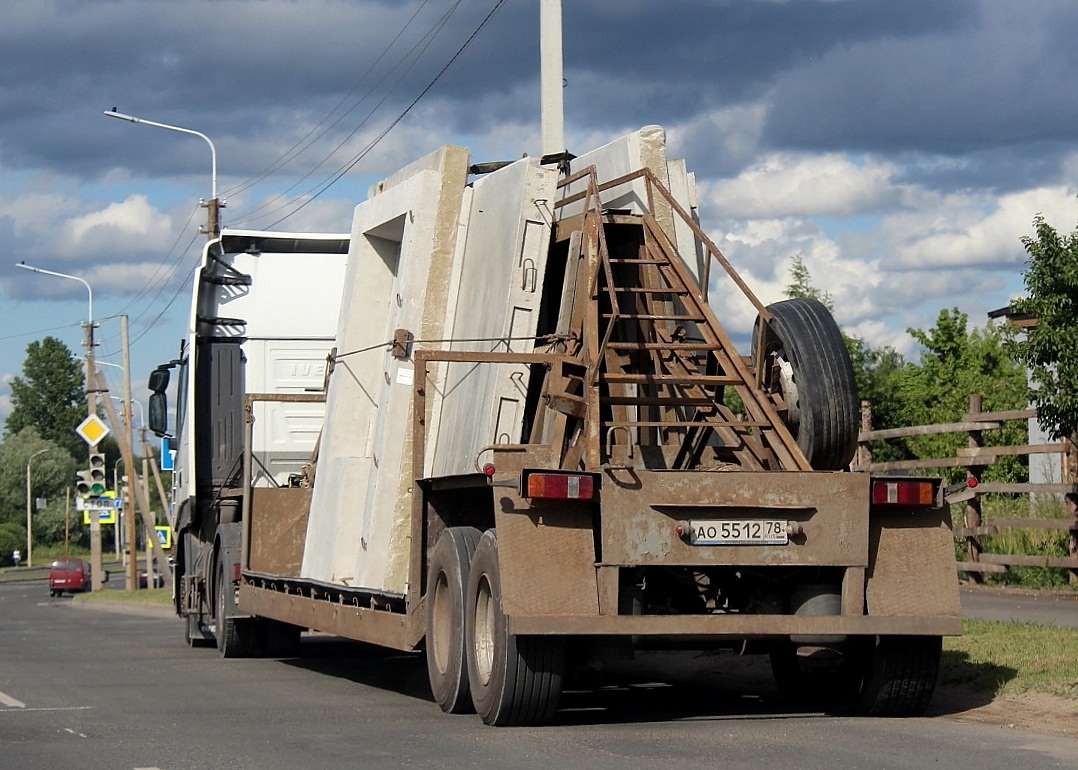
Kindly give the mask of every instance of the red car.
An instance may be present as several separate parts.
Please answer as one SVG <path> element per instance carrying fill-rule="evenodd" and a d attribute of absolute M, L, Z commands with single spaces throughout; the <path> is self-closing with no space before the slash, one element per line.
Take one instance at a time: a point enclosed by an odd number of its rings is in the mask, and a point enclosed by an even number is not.
<path fill-rule="evenodd" d="M 50 569 L 49 580 L 50 595 L 59 597 L 64 591 L 77 592 L 89 591 L 91 587 L 91 567 L 86 561 L 76 558 L 62 558 L 53 562 Z"/>

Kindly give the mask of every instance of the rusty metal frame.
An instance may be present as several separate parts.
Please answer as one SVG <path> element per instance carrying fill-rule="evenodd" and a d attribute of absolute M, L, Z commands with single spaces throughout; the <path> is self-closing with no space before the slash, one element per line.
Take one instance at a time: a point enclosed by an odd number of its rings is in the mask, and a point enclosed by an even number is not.
<path fill-rule="evenodd" d="M 561 180 L 559 188 L 566 191 L 573 183 L 585 182 L 585 189 L 562 197 L 553 205 L 556 213 L 577 202 L 584 208 L 571 221 L 582 221 L 583 246 L 587 262 L 587 307 L 575 309 L 569 333 L 583 342 L 578 355 L 589 368 L 582 397 L 587 406 L 588 419 L 563 458 L 562 467 L 595 468 L 605 462 L 614 462 L 602 437 L 618 428 L 628 429 L 630 453 L 633 432 L 647 431 L 664 448 L 668 437 L 680 443 L 668 461 L 673 468 L 697 468 L 712 436 L 718 436 L 724 453 L 731 454 L 734 464 L 750 469 L 811 470 L 810 465 L 778 412 L 778 402 L 762 388 L 762 371 L 751 371 L 707 303 L 706 297 L 652 214 L 632 215 L 603 212 L 601 192 L 643 179 L 650 211 L 659 197 L 681 218 L 767 322 L 771 316 L 718 249 L 652 173 L 644 168 L 600 184 L 594 165 Z M 641 234 L 638 256 L 612 258 L 606 238 L 606 225 L 639 226 Z M 710 388 L 733 387 L 747 408 L 748 420 L 737 420 Z M 693 357 L 704 355 L 706 368 L 702 372 Z M 689 339 L 689 330 L 704 339 Z"/>
<path fill-rule="evenodd" d="M 307 394 L 289 393 L 247 393 L 244 400 L 244 421 L 243 476 L 241 514 L 243 525 L 241 529 L 241 570 L 247 570 L 249 565 L 249 551 L 251 539 L 251 507 L 252 489 L 251 483 L 253 454 L 254 403 L 261 402 L 324 403 L 326 399 L 325 392 Z"/>

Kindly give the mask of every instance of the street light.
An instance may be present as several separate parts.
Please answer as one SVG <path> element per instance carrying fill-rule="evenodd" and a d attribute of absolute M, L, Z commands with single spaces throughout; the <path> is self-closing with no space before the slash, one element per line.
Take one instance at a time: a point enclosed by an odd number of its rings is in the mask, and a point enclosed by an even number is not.
<path fill-rule="evenodd" d="M 33 459 L 39 455 L 48 451 L 53 447 L 45 447 L 31 454 L 27 460 L 26 469 L 26 523 L 27 535 L 26 546 L 27 550 L 26 559 L 26 565 L 28 568 L 32 566 L 32 498 L 31 465 Z"/>
<path fill-rule="evenodd" d="M 93 297 L 92 288 L 86 280 L 77 276 L 28 265 L 23 261 L 17 263 L 16 267 L 38 273 L 77 281 L 83 284 L 88 292 L 88 319 L 85 325 L 86 333 L 85 343 L 86 351 L 85 363 L 86 367 L 86 383 L 88 414 L 94 414 L 96 410 L 96 401 L 93 383 L 94 363 L 94 349 Z"/>
<path fill-rule="evenodd" d="M 92 289 L 87 281 L 77 276 L 62 273 L 28 265 L 23 261 L 16 264 L 16 267 L 37 273 L 75 280 L 81 282 L 86 288 L 89 294 L 88 323 L 92 326 L 93 322 L 92 305 Z"/>
<path fill-rule="evenodd" d="M 138 123 L 201 137 L 209 145 L 211 152 L 211 199 L 207 201 L 208 217 L 207 234 L 212 238 L 219 234 L 218 208 L 224 204 L 218 204 L 217 189 L 217 163 L 215 146 L 208 136 L 196 130 L 148 120 L 118 112 L 114 109 L 103 111 L 106 116 L 134 123 Z"/>
<path fill-rule="evenodd" d="M 138 408 L 139 429 L 145 427 L 144 412 L 140 402 L 136 399 L 132 398 L 130 403 L 134 406 Z M 124 404 L 124 399 L 119 396 L 114 396 L 110 395 L 110 399 Z M 132 426 L 128 426 L 128 430 L 131 430 Z M 100 361 L 97 363 L 106 363 Z"/>

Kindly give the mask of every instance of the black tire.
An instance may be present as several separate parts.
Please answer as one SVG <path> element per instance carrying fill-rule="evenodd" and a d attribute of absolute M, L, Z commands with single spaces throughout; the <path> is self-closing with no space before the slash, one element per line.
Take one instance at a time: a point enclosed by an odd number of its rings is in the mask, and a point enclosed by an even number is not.
<path fill-rule="evenodd" d="M 860 711 L 868 716 L 887 717 L 914 717 L 922 715 L 930 702 L 937 680 L 942 647 L 942 638 L 938 636 L 905 637 L 881 637 L 877 640 L 866 669 L 859 700 Z"/>
<path fill-rule="evenodd" d="M 257 641 L 254 619 L 229 617 L 227 611 L 231 600 L 232 588 L 231 581 L 226 581 L 223 564 L 218 566 L 215 596 L 216 602 L 216 641 L 218 650 L 223 658 L 232 658 L 249 657 L 253 654 Z"/>
<path fill-rule="evenodd" d="M 509 633 L 507 617 L 502 609 L 496 531 L 488 530 L 477 545 L 469 577 L 465 618 L 468 675 L 473 705 L 485 724 L 497 726 L 537 725 L 550 721 L 556 711 L 561 693 L 566 659 L 564 638 L 548 636 L 519 636 Z"/>
<path fill-rule="evenodd" d="M 428 570 L 426 597 L 426 635 L 425 648 L 429 681 L 435 700 L 445 713 L 467 713 L 473 710 L 470 693 L 465 652 L 465 601 L 471 562 L 482 533 L 474 527 L 452 527 L 443 532 L 431 554 Z"/>
<path fill-rule="evenodd" d="M 754 349 L 759 335 L 754 335 L 753 359 L 762 354 L 769 370 L 764 385 L 771 393 L 784 391 L 781 380 L 776 374 L 769 359 L 788 362 L 792 371 L 792 381 L 796 388 L 796 398 L 787 398 L 789 409 L 787 424 L 812 467 L 818 470 L 842 470 L 848 466 L 856 450 L 859 425 L 859 401 L 854 374 L 847 349 L 838 326 L 825 306 L 817 300 L 809 298 L 794 298 L 767 306 L 772 318 L 763 334 L 763 351 Z"/>

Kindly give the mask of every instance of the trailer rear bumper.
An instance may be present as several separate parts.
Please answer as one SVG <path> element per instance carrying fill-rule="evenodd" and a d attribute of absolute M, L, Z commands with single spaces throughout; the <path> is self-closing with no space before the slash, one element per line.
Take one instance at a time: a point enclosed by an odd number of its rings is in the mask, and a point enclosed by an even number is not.
<path fill-rule="evenodd" d="M 650 636 L 677 636 L 686 635 L 733 639 L 781 637 L 794 635 L 906 636 L 957 636 L 961 634 L 961 618 L 957 616 L 910 616 L 892 617 L 870 616 L 794 616 L 725 614 L 718 615 L 594 616 L 509 616 L 509 632 L 519 635 L 616 636 L 627 635 Z"/>

